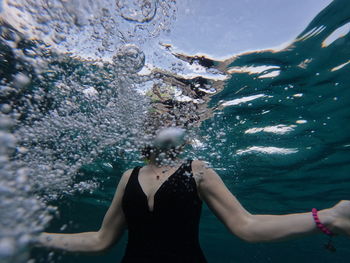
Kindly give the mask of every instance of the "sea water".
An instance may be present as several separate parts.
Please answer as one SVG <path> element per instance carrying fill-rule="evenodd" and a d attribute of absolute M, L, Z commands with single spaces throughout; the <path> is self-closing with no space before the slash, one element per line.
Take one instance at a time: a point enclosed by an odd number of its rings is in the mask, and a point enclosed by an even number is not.
<path fill-rule="evenodd" d="M 2 1 L 3 22 L 1 26 L 1 73 L 0 163 L 1 173 L 0 196 L 0 262 L 117 262 L 121 259 L 126 242 L 126 236 L 106 255 L 89 256 L 29 247 L 31 242 L 40 231 L 68 233 L 97 230 L 109 205 L 122 172 L 140 163 L 139 147 L 150 142 L 159 122 L 188 128 L 190 144 L 182 157 L 207 160 L 219 174 L 230 189 L 250 212 L 279 214 L 310 211 L 314 207 L 320 209 L 332 206 L 339 200 L 349 198 L 350 118 L 349 63 L 350 4 L 344 0 L 335 0 L 316 16 L 294 41 L 280 48 L 247 52 L 220 60 L 181 54 L 165 43 L 158 43 L 161 34 L 170 34 L 171 26 L 177 15 L 176 1 L 143 1 Z M 208 262 L 349 262 L 349 240 L 344 237 L 335 238 L 336 253 L 327 252 L 322 246 L 328 239 L 321 235 L 281 243 L 259 244 L 248 244 L 230 235 L 206 206 L 203 211 L 200 229 L 200 240 Z M 160 48 L 152 49 L 153 44 Z"/>

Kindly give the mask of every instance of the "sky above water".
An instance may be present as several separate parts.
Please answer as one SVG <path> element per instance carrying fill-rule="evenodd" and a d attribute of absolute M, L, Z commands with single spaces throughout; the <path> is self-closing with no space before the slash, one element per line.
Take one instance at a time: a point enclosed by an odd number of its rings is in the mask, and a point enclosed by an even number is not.
<path fill-rule="evenodd" d="M 175 20 L 170 34 L 162 37 L 163 41 L 174 45 L 178 50 L 188 54 L 204 53 L 216 58 L 221 58 L 246 51 L 276 47 L 293 40 L 302 32 L 315 16 L 331 2 L 331 0 L 236 0 L 222 0 L 218 1 L 208 0 L 183 0 L 177 2 L 178 9 L 176 22 Z"/>
<path fill-rule="evenodd" d="M 284 46 L 297 37 L 307 26 L 315 16 L 329 4 L 332 0 L 222 0 L 218 1 L 210 0 L 178 0 L 177 5 L 176 19 L 173 23 L 168 33 L 164 33 L 145 44 L 142 48 L 146 55 L 147 62 L 162 68 L 171 68 L 170 66 L 175 60 L 163 52 L 159 42 L 173 45 L 175 51 L 190 55 L 199 54 L 204 54 L 215 59 L 222 59 L 247 51 L 265 49 Z M 94 52 L 78 46 L 79 54 L 83 57 L 94 57 Z M 153 53 L 164 54 L 158 59 L 154 58 Z M 1 7 L 4 0 L 0 0 Z"/>

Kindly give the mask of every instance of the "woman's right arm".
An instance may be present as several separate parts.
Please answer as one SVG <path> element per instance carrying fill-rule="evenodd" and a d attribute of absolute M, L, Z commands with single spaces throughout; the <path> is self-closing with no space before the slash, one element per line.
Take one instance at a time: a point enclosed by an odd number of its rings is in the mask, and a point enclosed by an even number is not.
<path fill-rule="evenodd" d="M 229 191 L 215 171 L 207 166 L 204 162 L 198 161 L 193 161 L 192 166 L 194 174 L 199 177 L 199 192 L 202 199 L 207 203 L 209 207 L 233 234 L 246 241 L 251 242 L 265 242 L 280 241 L 303 236 L 315 233 L 321 233 L 317 227 L 310 212 L 302 213 L 279 215 L 268 215 L 264 214 L 260 215 L 249 213 L 240 203 L 233 194 Z M 319 211 L 319 217 L 322 223 L 332 230 L 336 234 L 343 234 L 350 235 L 350 201 L 342 201 L 332 208 Z"/>
<path fill-rule="evenodd" d="M 127 170 L 123 175 L 119 183 L 112 202 L 104 218 L 101 226 L 99 230 L 94 232 L 88 232 L 72 234 L 42 233 L 39 237 L 39 244 L 43 246 L 74 252 L 101 252 L 109 248 L 119 240 L 123 233 L 126 226 L 125 217 L 122 208 L 122 199 L 126 185 L 131 174 L 131 170 Z"/>

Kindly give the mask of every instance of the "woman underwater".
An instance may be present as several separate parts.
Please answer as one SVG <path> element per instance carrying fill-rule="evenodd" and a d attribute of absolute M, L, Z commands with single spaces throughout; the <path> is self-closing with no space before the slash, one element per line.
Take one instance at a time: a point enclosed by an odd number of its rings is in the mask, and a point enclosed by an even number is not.
<path fill-rule="evenodd" d="M 323 232 L 330 236 L 342 234 L 350 236 L 350 201 L 342 201 L 331 208 L 319 211 L 312 208 L 312 212 L 282 215 L 255 215 L 248 212 L 228 189 L 215 171 L 207 166 L 205 162 L 197 160 L 179 161 L 176 157 L 183 145 L 181 141 L 183 136 L 181 131 L 176 128 L 168 128 L 160 132 L 156 138 L 153 146 L 145 149 L 144 154 L 149 160 L 149 164 L 126 171 L 121 178 L 116 190 L 113 200 L 98 231 L 73 234 L 42 233 L 39 237 L 39 245 L 75 252 L 101 252 L 116 244 L 121 237 L 125 229 L 128 229 L 128 243 L 122 262 L 127 263 L 163 262 L 172 263 L 202 263 L 206 261 L 199 244 L 198 231 L 202 202 L 205 202 L 232 234 L 248 242 L 258 242 L 281 241 L 289 239 Z M 164 164 L 164 160 L 172 160 L 171 165 Z"/>

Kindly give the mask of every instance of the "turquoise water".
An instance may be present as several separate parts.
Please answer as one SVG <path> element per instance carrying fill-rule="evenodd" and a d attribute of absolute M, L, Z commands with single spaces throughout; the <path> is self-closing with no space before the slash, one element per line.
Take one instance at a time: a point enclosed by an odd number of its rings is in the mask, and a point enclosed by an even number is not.
<path fill-rule="evenodd" d="M 265 51 L 242 54 L 229 64 L 228 68 L 270 66 L 274 68 L 258 73 L 233 73 L 221 92 L 212 97 L 209 107 L 216 108 L 214 116 L 202 123 L 201 130 L 202 135 L 208 135 L 208 127 L 216 127 L 210 132 L 209 150 L 217 152 L 221 159 L 214 158 L 208 152 L 206 158 L 215 167 L 230 189 L 238 198 L 246 208 L 255 213 L 272 213 L 279 214 L 302 211 L 309 211 L 312 207 L 325 208 L 335 204 L 338 200 L 349 198 L 350 190 L 349 170 L 350 160 L 350 113 L 349 64 L 337 69 L 338 66 L 348 62 L 350 58 L 350 48 L 349 33 L 337 39 L 326 47 L 322 47 L 322 43 L 334 31 L 350 21 L 350 4 L 345 1 L 335 1 L 319 14 L 299 36 L 297 40 L 285 49 L 280 51 Z M 201 224 L 201 243 L 209 262 L 348 262 L 350 253 L 349 240 L 341 237 L 335 239 L 336 253 L 329 252 L 322 248 L 326 238 L 321 235 L 282 243 L 262 244 L 247 244 L 230 235 L 206 207 L 203 212 Z M 115 186 L 123 170 L 129 168 L 132 164 L 120 161 L 114 163 L 114 168 L 106 168 L 101 163 L 84 173 L 102 178 L 111 175 L 109 180 L 104 179 L 101 187 L 92 194 L 80 195 L 65 200 L 61 200 L 57 203 L 62 215 L 53 221 L 47 231 L 57 231 L 60 226 L 68 223 L 67 232 L 97 229 L 113 195 Z M 125 237 L 113 250 L 102 256 L 69 255 L 57 251 L 53 256 L 56 262 L 117 262 L 122 256 L 126 241 Z M 262 95 L 251 101 L 235 105 L 220 107 L 223 103 L 255 95 Z M 48 255 L 43 251 L 35 251 L 32 256 L 44 262 Z M 214 136 L 217 131 L 224 131 L 225 142 Z M 270 73 L 278 69 L 278 76 L 261 78 L 265 74 Z M 265 130 L 260 128 L 279 126 L 280 132 Z"/>
<path fill-rule="evenodd" d="M 350 86 L 350 41 L 349 37 L 350 3 L 345 0 L 336 0 L 315 17 L 295 41 L 282 50 L 266 50 L 244 53 L 225 63 L 226 70 L 231 74 L 221 91 L 211 97 L 209 105 L 214 114 L 199 126 L 198 137 L 207 143 L 205 148 L 194 149 L 188 148 L 183 157 L 200 157 L 210 162 L 230 189 L 250 212 L 279 214 L 309 211 L 314 207 L 320 209 L 329 207 L 342 199 L 349 199 L 350 193 L 349 173 L 350 169 Z M 261 244 L 248 244 L 230 235 L 206 206 L 202 215 L 200 237 L 202 247 L 209 262 L 325 262 L 348 262 L 350 254 L 349 239 L 342 237 L 335 238 L 336 254 L 322 249 L 327 237 L 320 235 L 281 243 Z M 75 232 L 97 230 L 109 205 L 122 172 L 138 164 L 127 153 L 113 158 L 109 155 L 83 167 L 74 180 L 78 183 L 81 178 L 98 182 L 99 186 L 90 192 L 77 193 L 62 196 L 49 204 L 58 207 L 59 213 L 51 222 L 46 231 L 51 232 Z M 126 241 L 126 236 L 107 254 L 90 256 L 64 253 L 59 251 L 52 252 L 44 249 L 32 249 L 30 257 L 37 262 L 118 262 L 122 256 Z M 339 28 L 343 30 L 340 37 L 336 33 Z M 102 81 L 97 85 L 104 87 Z M 4 74 L 13 74 L 7 70 Z"/>

